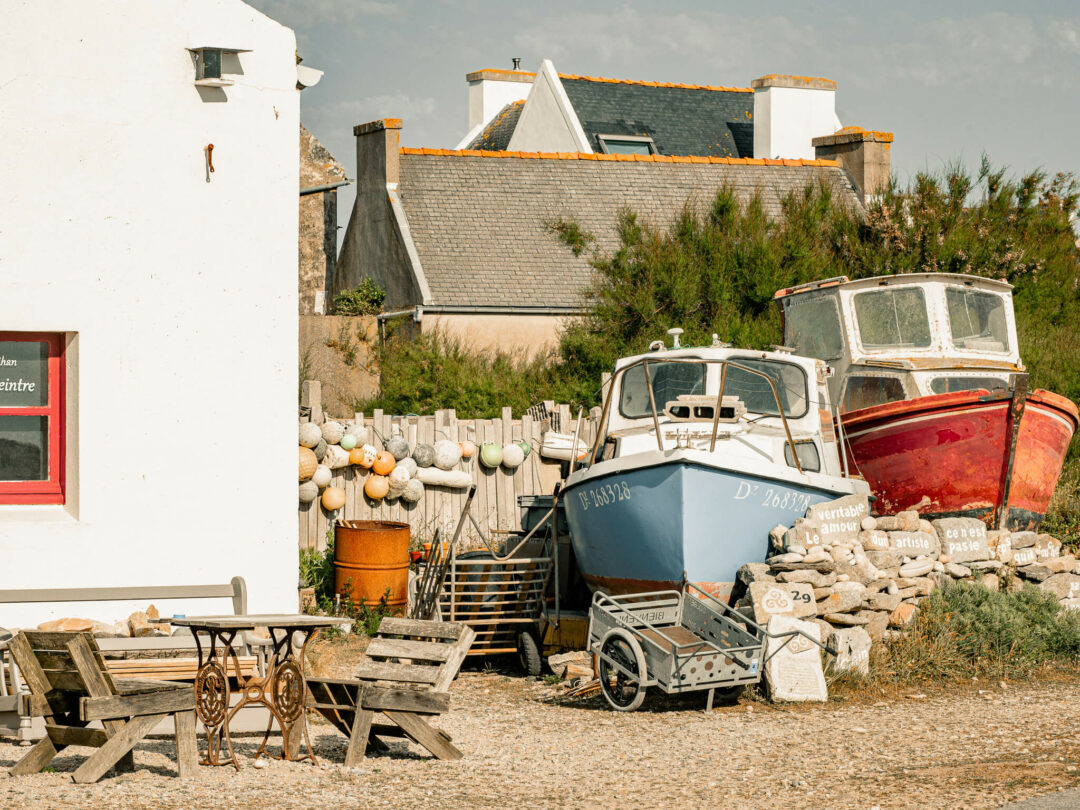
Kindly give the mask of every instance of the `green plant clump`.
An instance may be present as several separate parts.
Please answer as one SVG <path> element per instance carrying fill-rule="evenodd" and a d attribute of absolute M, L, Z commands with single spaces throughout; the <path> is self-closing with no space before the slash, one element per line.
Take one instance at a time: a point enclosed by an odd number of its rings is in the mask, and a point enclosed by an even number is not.
<path fill-rule="evenodd" d="M 1062 608 L 1054 596 L 1029 585 L 1016 592 L 991 590 L 979 583 L 955 582 L 935 591 L 920 604 L 919 612 L 912 624 L 899 638 L 881 648 L 881 652 L 871 658 L 871 678 L 880 682 L 907 683 L 930 681 L 969 680 L 973 677 L 1020 678 L 1041 667 L 1052 665 L 1075 665 L 1080 659 L 1080 613 Z"/>
<path fill-rule="evenodd" d="M 333 314 L 350 316 L 371 315 L 378 314 L 382 309 L 386 296 L 386 291 L 370 278 L 366 278 L 355 289 L 338 292 L 334 299 L 333 306 Z"/>

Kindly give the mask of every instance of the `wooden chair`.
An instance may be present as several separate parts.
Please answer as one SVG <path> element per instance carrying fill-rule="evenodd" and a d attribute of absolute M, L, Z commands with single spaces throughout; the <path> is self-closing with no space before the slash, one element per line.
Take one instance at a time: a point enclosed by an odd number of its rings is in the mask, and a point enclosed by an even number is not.
<path fill-rule="evenodd" d="M 72 773 L 75 783 L 94 783 L 114 765 L 120 770 L 134 770 L 133 747 L 167 716 L 174 716 L 178 771 L 181 778 L 194 775 L 197 765 L 197 753 L 194 691 L 191 685 L 157 680 L 113 679 L 92 636 L 87 633 L 23 631 L 10 640 L 7 645 L 31 693 L 21 696 L 27 702 L 26 715 L 44 717 L 47 736 L 37 742 L 9 772 L 13 776 L 40 772 L 64 748 L 71 745 L 99 748 Z M 86 728 L 93 720 L 102 720 L 103 730 Z"/>
<path fill-rule="evenodd" d="M 365 754 L 369 740 L 381 736 L 408 737 L 441 760 L 461 759 L 463 755 L 451 742 L 450 735 L 429 725 L 428 718 L 444 713 L 450 708 L 448 691 L 475 637 L 475 632 L 469 627 L 459 624 L 385 617 L 367 650 L 368 661 L 362 662 L 354 680 L 306 679 L 309 689 L 308 706 L 317 710 L 350 739 L 344 765 L 356 766 Z M 382 712 L 392 724 L 373 724 L 375 712 Z"/>

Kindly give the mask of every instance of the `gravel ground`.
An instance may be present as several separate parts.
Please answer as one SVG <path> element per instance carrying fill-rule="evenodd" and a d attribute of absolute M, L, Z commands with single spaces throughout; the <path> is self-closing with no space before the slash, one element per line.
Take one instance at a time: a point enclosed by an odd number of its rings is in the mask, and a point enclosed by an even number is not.
<path fill-rule="evenodd" d="M 561 687 L 488 672 L 465 672 L 454 685 L 452 711 L 439 722 L 466 754 L 464 761 L 444 763 L 428 759 L 416 746 L 391 741 L 391 752 L 369 756 L 359 769 L 341 767 L 346 740 L 324 722 L 311 723 L 318 764 L 273 762 L 262 770 L 250 765 L 259 737 L 243 736 L 235 744 L 245 763 L 239 774 L 231 768 L 200 768 L 195 780 L 176 780 L 170 741 L 149 739 L 136 749 L 136 773 L 107 776 L 93 786 L 74 786 L 67 773 L 77 766 L 87 749 L 67 749 L 53 763 L 54 772 L 18 778 L 0 778 L 0 806 L 125 808 L 162 807 L 506 807 L 585 807 L 599 802 L 642 807 L 703 806 L 734 800 L 746 808 L 989 808 L 1080 784 L 1080 684 L 1040 682 L 928 696 L 901 695 L 885 701 L 833 702 L 823 706 L 773 706 L 753 701 L 717 708 L 706 716 L 702 700 L 648 700 L 641 711 L 629 715 L 609 711 L 600 697 L 577 702 L 563 699 Z M 0 770 L 10 767 L 26 749 L 0 742 Z"/>

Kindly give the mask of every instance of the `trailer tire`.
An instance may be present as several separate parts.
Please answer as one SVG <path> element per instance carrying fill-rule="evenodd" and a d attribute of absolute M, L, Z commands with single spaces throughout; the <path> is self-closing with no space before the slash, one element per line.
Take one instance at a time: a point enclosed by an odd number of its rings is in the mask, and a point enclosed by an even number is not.
<path fill-rule="evenodd" d="M 517 643 L 519 662 L 526 675 L 532 677 L 537 677 L 541 674 L 543 661 L 536 638 L 532 633 L 526 631 L 518 634 Z"/>
<path fill-rule="evenodd" d="M 612 628 L 602 638 L 599 647 L 600 652 L 611 657 L 618 657 L 626 668 L 635 674 L 636 680 L 629 678 L 617 671 L 602 657 L 598 657 L 596 670 L 600 683 L 601 691 L 608 702 L 615 710 L 628 712 L 637 710 L 643 703 L 646 693 L 646 687 L 642 682 L 648 679 L 646 660 L 640 645 L 631 633 L 621 628 Z"/>

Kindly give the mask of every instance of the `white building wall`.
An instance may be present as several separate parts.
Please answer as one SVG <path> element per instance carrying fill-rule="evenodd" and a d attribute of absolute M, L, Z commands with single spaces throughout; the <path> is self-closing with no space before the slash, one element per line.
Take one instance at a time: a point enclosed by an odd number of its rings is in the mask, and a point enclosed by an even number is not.
<path fill-rule="evenodd" d="M 546 152 L 577 152 L 592 153 L 592 149 L 556 71 L 550 60 L 543 60 L 507 147 L 509 151 Z"/>
<path fill-rule="evenodd" d="M 815 159 L 815 150 L 811 142 L 814 137 L 831 134 L 841 127 L 835 113 L 835 90 L 771 86 L 754 90 L 754 158 Z"/>
<path fill-rule="evenodd" d="M 63 507 L 0 506 L 0 589 L 222 583 L 239 574 L 247 579 L 251 612 L 295 610 L 297 569 L 295 506 L 298 160 L 299 101 L 293 32 L 237 0 L 24 0 L 5 4 L 0 38 L 0 330 L 72 332 L 69 366 L 68 503 Z M 245 48 L 235 86 L 207 92 L 196 89 L 189 46 Z M 139 605 L 102 604 L 0 606 L 0 626 L 27 626 L 59 615 L 119 619 Z M 232 611 L 228 601 L 201 600 L 187 604 L 158 604 L 163 614 Z M 214 174 L 206 173 L 204 147 L 213 142 Z"/>

